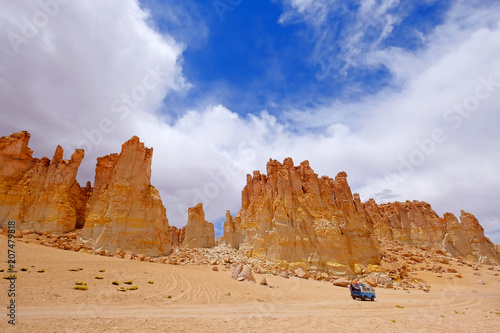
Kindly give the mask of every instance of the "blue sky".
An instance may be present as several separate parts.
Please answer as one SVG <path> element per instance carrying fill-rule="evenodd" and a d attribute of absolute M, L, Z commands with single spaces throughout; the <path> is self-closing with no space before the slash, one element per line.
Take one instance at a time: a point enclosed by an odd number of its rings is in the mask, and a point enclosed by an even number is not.
<path fill-rule="evenodd" d="M 189 104 L 180 106 L 178 99 L 169 110 L 188 107 L 193 103 L 208 96 L 216 99 L 212 102 L 222 104 L 242 115 L 259 112 L 264 109 L 277 116 L 288 107 L 317 106 L 322 100 L 335 98 L 352 100 L 375 93 L 388 86 L 395 88 L 391 79 L 391 73 L 383 64 L 371 65 L 360 63 L 348 64 L 343 58 L 346 51 L 344 44 L 357 19 L 356 15 L 361 3 L 352 2 L 330 9 L 320 27 L 328 34 L 319 44 L 315 33 L 305 18 L 293 17 L 283 20 L 287 5 L 278 1 L 234 1 L 235 6 L 226 1 L 151 1 L 145 0 L 140 2 L 145 9 L 150 11 L 160 32 L 171 33 L 179 40 L 188 44 L 184 54 L 184 74 L 193 85 L 187 98 L 181 102 Z M 425 47 L 421 36 L 432 32 L 436 26 L 441 24 L 452 1 L 407 1 L 389 10 L 400 16 L 401 22 L 393 27 L 393 31 L 376 46 L 382 49 L 397 47 L 412 51 Z M 375 44 L 383 33 L 383 23 L 371 22 L 372 26 L 365 32 L 358 45 L 360 51 Z M 180 7 L 191 15 L 196 22 L 195 26 L 169 20 L 168 10 L 172 5 Z M 205 32 L 200 36 L 193 33 L 190 29 L 201 29 Z"/>
<path fill-rule="evenodd" d="M 212 1 L 150 0 L 0 1 L 0 99 L 2 106 L 0 129 L 3 135 L 26 129 L 33 135 L 30 145 L 36 157 L 51 156 L 59 143 L 68 158 L 76 147 L 85 149 L 86 155 L 77 178 L 82 184 L 93 179 L 96 157 L 120 151 L 121 144 L 135 135 L 154 150 L 152 184 L 159 189 L 171 225 L 184 226 L 188 208 L 202 201 L 208 221 L 215 222 L 216 233 L 220 235 L 226 209 L 235 215 L 241 206 L 240 194 L 248 174 L 257 169 L 264 173 L 267 160 L 292 157 L 296 164 L 307 159 L 317 174 L 333 177 L 340 171 L 347 171 L 350 186 L 364 201 L 374 197 L 377 202 L 419 200 L 429 202 L 439 215 L 448 211 L 460 216 L 461 208 L 476 215 L 491 239 L 500 243 L 500 211 L 494 200 L 500 196 L 500 155 L 496 147 L 500 140 L 500 56 L 500 5 L 499 1 L 466 0 L 358 0 L 354 1 L 316 0 L 215 0 L 219 6 L 234 4 L 220 16 Z"/>

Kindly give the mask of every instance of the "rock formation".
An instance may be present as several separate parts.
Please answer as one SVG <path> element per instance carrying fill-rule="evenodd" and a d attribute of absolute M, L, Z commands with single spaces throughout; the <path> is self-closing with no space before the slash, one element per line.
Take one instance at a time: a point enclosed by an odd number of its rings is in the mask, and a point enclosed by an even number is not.
<path fill-rule="evenodd" d="M 227 210 L 226 213 L 226 217 L 223 228 L 223 240 L 227 247 L 235 247 L 235 242 L 234 237 L 235 231 L 235 227 L 232 215 L 231 215 L 229 210 Z"/>
<path fill-rule="evenodd" d="M 185 228 L 178 228 L 174 226 L 169 226 L 169 234 L 172 241 L 172 246 L 180 246 L 182 243 L 185 237 Z"/>
<path fill-rule="evenodd" d="M 494 244 L 484 236 L 484 231 L 472 214 L 462 212 L 461 223 L 449 212 L 441 219 L 428 203 L 418 201 L 396 202 L 377 205 L 373 198 L 362 204 L 358 194 L 352 194 L 344 172 L 339 173 L 334 180 L 325 176 L 319 178 L 305 161 L 295 167 L 291 159 L 287 157 L 282 164 L 275 160 L 270 160 L 267 165 L 267 176 L 255 170 L 252 176 L 247 174 L 247 184 L 242 192 L 242 208 L 233 220 L 228 211 L 224 228 L 224 242 L 229 246 L 242 249 L 252 256 L 275 261 L 283 266 L 293 269 L 300 267 L 337 274 L 348 273 L 360 273 L 366 265 L 380 263 L 380 243 L 396 241 L 406 245 L 445 250 L 452 255 L 485 262 L 500 262 L 500 254 Z"/>
<path fill-rule="evenodd" d="M 214 224 L 205 221 L 205 215 L 203 209 L 203 205 L 200 203 L 194 207 L 190 207 L 188 211 L 188 220 L 186 226 L 184 227 L 185 231 L 184 238 L 182 242 L 182 247 L 193 248 L 209 248 L 215 246 L 215 241 Z"/>
<path fill-rule="evenodd" d="M 441 219 L 428 203 L 417 201 L 396 202 L 378 205 L 371 198 L 364 206 L 373 226 L 374 233 L 381 242 L 394 240 L 406 245 L 423 246 L 432 249 L 442 249 L 454 256 L 485 262 L 500 262 L 500 254 L 490 240 L 484 236 L 484 231 L 477 220 L 472 214 L 462 211 L 459 224 L 457 217 L 450 213 L 445 213 Z"/>
<path fill-rule="evenodd" d="M 462 210 L 460 218 L 462 226 L 466 233 L 473 253 L 480 262 L 489 263 L 490 261 L 493 262 L 500 263 L 500 253 L 496 245 L 491 242 L 488 238 L 484 236 L 484 230 L 479 223 L 475 216 Z"/>
<path fill-rule="evenodd" d="M 83 225 L 85 206 L 89 187 L 81 188 L 76 179 L 77 172 L 84 155 L 84 150 L 77 149 L 70 160 L 63 160 L 63 149 L 58 145 L 51 162 L 46 156 L 41 159 L 32 158 L 32 151 L 28 146 L 30 136 L 29 132 L 24 131 L 0 138 L 0 227 L 5 227 L 7 221 L 16 221 L 16 229 L 28 229 L 38 231 L 50 231 L 54 233 L 62 233 L 70 231 Z"/>
<path fill-rule="evenodd" d="M 143 254 L 148 256 L 169 255 L 172 250 L 172 242 L 169 235 L 169 228 L 165 210 L 158 192 L 150 183 L 151 171 L 152 149 L 146 148 L 142 142 L 135 136 L 122 145 L 121 154 L 113 154 L 98 158 L 95 177 L 94 188 L 88 202 L 82 237 L 85 241 L 87 246 L 96 249 L 104 249 L 113 253 L 117 248 L 136 254 Z"/>
<path fill-rule="evenodd" d="M 316 269 L 333 273 L 351 273 L 355 264 L 365 264 L 380 262 L 377 241 L 366 218 L 366 214 L 360 202 L 356 201 L 346 181 L 346 173 L 340 172 L 334 180 L 325 176 L 320 178 L 315 174 L 306 160 L 296 168 L 288 157 L 282 164 L 275 160 L 270 160 L 267 165 L 267 176 L 255 171 L 253 176 L 247 175 L 247 184 L 242 192 L 242 208 L 234 219 L 234 234 L 228 221 L 224 239 L 233 239 L 235 247 L 245 247 L 250 255 L 274 260 L 283 264 L 311 269 Z"/>

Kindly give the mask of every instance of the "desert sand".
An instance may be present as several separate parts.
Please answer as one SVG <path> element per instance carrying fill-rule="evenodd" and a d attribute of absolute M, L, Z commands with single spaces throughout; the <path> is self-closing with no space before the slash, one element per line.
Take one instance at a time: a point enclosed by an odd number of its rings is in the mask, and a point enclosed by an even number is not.
<path fill-rule="evenodd" d="M 231 270 L 218 266 L 219 271 L 213 271 L 211 266 L 184 266 L 145 262 L 66 251 L 37 244 L 30 244 L 17 240 L 16 245 L 16 266 L 18 273 L 16 284 L 16 326 L 9 325 L 6 307 L 10 299 L 7 295 L 10 281 L 0 279 L 1 301 L 3 312 L 0 324 L 1 332 L 267 332 L 497 332 L 500 326 L 500 287 L 499 267 L 482 266 L 477 272 L 468 266 L 456 267 L 462 278 L 452 274 L 419 273 L 415 275 L 431 283 L 430 293 L 414 290 L 406 291 L 376 288 L 377 300 L 364 302 L 351 299 L 347 288 L 337 287 L 325 282 L 265 275 L 270 287 L 231 279 Z M 7 274 L 7 238 L 2 235 L 0 239 L 2 277 Z M 87 283 L 88 291 L 73 290 L 76 282 Z M 120 292 L 116 288 L 133 286 L 139 289 Z M 264 275 L 254 274 L 258 283 Z M 123 284 L 132 280 L 132 285 Z M 115 280 L 119 285 L 112 285 Z"/>

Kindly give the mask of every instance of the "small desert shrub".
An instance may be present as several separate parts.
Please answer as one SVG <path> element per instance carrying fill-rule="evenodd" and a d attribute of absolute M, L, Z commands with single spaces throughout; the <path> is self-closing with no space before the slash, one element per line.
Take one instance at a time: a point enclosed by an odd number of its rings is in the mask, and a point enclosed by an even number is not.
<path fill-rule="evenodd" d="M 228 291 L 227 296 L 230 296 L 232 294 L 229 292 Z"/>
<path fill-rule="evenodd" d="M 6 279 L 10 279 L 14 278 L 12 279 L 17 279 L 17 274 L 13 274 L 11 275 L 4 276 L 1 278 Z"/>
<path fill-rule="evenodd" d="M 88 286 L 86 284 L 84 285 L 77 285 L 73 287 L 73 289 L 78 290 L 88 290 Z"/>
<path fill-rule="evenodd" d="M 172 298 L 172 295 L 168 295 L 167 298 L 170 298 L 168 299 Z"/>
<path fill-rule="evenodd" d="M 125 288 L 128 290 L 138 290 L 138 286 L 131 286 L 133 287 Z"/>
<path fill-rule="evenodd" d="M 98 271 L 100 272 L 105 272 L 105 269 L 101 269 L 101 270 Z"/>
<path fill-rule="evenodd" d="M 39 270 L 36 272 L 40 273 L 44 273 L 45 271 L 45 269 L 40 269 L 42 270 Z"/>
<path fill-rule="evenodd" d="M 0 272 L 4 272 L 4 269 L 0 269 Z"/>
<path fill-rule="evenodd" d="M 404 306 L 400 305 L 396 305 L 396 307 L 400 308 L 404 308 Z"/>
<path fill-rule="evenodd" d="M 154 281 L 148 281 L 148 284 L 154 284 Z"/>
<path fill-rule="evenodd" d="M 82 282 L 75 282 L 75 285 L 86 285 L 86 283 Z"/>
<path fill-rule="evenodd" d="M 395 323 L 397 321 L 395 320 L 391 320 L 392 323 Z"/>
<path fill-rule="evenodd" d="M 29 269 L 27 268 L 21 268 L 21 271 L 27 271 Z"/>
<path fill-rule="evenodd" d="M 80 269 L 78 268 L 74 268 L 76 269 L 68 269 L 68 271 L 80 271 Z"/>
<path fill-rule="evenodd" d="M 103 279 L 104 279 L 104 278 L 100 276 L 96 276 L 95 279 L 100 279 L 98 280 Z"/>
<path fill-rule="evenodd" d="M 111 283 L 114 285 L 119 285 L 119 282 L 117 281 L 112 281 Z"/>
<path fill-rule="evenodd" d="M 117 291 L 124 292 L 128 291 L 127 290 L 126 288 L 122 287 L 121 287 L 117 289 Z"/>
<path fill-rule="evenodd" d="M 134 283 L 131 281 L 125 281 L 124 284 L 131 285 Z"/>

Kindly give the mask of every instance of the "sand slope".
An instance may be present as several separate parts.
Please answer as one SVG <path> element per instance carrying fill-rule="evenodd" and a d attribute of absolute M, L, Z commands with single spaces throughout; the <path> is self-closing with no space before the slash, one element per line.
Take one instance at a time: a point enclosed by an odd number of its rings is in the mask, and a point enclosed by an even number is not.
<path fill-rule="evenodd" d="M 422 277 L 433 285 L 429 294 L 419 291 L 399 291 L 376 288 L 377 298 L 375 302 L 352 301 L 346 288 L 335 287 L 328 283 L 294 278 L 286 279 L 274 276 L 265 276 L 273 288 L 230 279 L 230 271 L 224 271 L 221 265 L 217 273 L 208 266 L 177 266 L 120 259 L 60 250 L 35 244 L 26 244 L 18 240 L 16 245 L 17 269 L 24 267 L 29 271 L 18 273 L 19 277 L 16 283 L 17 324 L 15 328 L 7 324 L 8 280 L 0 279 L 1 309 L 0 332 L 283 332 L 360 332 L 369 330 L 375 332 L 496 332 L 500 326 L 500 280 L 498 267 L 493 270 L 481 268 L 479 277 L 468 266 L 456 267 L 464 278 L 458 278 L 453 274 L 444 274 L 440 277 L 433 273 L 419 273 L 418 277 Z M 1 269 L 7 269 L 7 238 L 0 235 Z M 129 280 L 139 290 L 119 292 L 112 281 L 120 281 L 120 286 L 131 287 L 122 283 Z M 86 282 L 89 290 L 85 291 L 72 290 L 76 282 Z M 480 278 L 486 285 L 477 284 Z M 258 282 L 262 275 L 255 274 Z M 96 276 L 104 277 L 97 281 Z M 67 270 L 83 268 L 77 271 Z"/>

